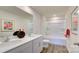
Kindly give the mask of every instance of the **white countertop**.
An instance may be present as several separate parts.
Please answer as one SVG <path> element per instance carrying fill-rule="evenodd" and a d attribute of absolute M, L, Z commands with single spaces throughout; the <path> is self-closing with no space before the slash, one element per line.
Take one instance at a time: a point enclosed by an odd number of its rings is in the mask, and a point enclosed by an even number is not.
<path fill-rule="evenodd" d="M 0 44 L 0 50 L 1 54 L 3 52 L 5 52 L 9 50 L 17 47 L 23 44 L 33 40 L 43 35 L 32 35 L 31 37 L 27 36 L 26 36 L 23 38 L 22 39 L 16 38 L 16 40 L 11 41 Z"/>
<path fill-rule="evenodd" d="M 78 43 L 79 41 L 79 36 L 77 35 L 72 34 L 70 38 L 68 39 L 67 40 L 67 48 L 70 53 L 77 53 L 78 52 L 79 54 L 79 46 L 75 45 L 74 44 L 74 43 Z"/>

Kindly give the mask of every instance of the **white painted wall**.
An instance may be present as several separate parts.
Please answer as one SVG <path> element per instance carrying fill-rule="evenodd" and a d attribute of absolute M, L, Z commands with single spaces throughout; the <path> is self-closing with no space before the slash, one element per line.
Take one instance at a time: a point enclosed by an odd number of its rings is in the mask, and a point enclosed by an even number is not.
<path fill-rule="evenodd" d="M 34 26 L 33 25 L 34 29 L 34 33 L 42 34 L 41 33 L 41 26 L 42 22 L 41 24 L 42 18 L 38 13 L 34 12 L 33 18 L 33 22 Z"/>
<path fill-rule="evenodd" d="M 19 8 L 32 15 L 33 15 L 33 33 L 40 34 L 44 33 L 43 32 L 42 25 L 43 27 L 43 21 L 44 17 L 37 12 L 37 11 L 30 7 L 26 6 L 21 6 L 17 7 Z"/>
<path fill-rule="evenodd" d="M 37 11 L 30 7 L 31 11 L 30 11 L 33 16 L 33 33 L 40 34 L 42 34 L 42 29 L 43 31 L 42 27 L 43 21 L 43 16 L 38 13 Z"/>
<path fill-rule="evenodd" d="M 42 17 L 41 28 L 41 34 L 45 35 L 46 33 L 46 29 L 47 25 L 46 20 L 48 19 L 44 16 Z"/>
<path fill-rule="evenodd" d="M 63 36 L 64 34 L 65 29 L 66 25 L 66 20 L 63 20 L 59 23 L 53 23 L 47 22 L 45 26 L 46 28 L 45 27 L 46 31 L 45 29 L 46 35 L 50 35 L 59 36 Z"/>

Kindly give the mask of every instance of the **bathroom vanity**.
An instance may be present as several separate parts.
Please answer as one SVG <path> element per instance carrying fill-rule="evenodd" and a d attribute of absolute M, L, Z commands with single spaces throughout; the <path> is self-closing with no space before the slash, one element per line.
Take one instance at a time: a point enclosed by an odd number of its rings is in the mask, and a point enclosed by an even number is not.
<path fill-rule="evenodd" d="M 15 39 L 11 39 L 10 41 L 3 43 L 0 44 L 0 52 L 3 53 L 40 53 L 42 49 L 42 43 L 43 45 L 42 40 L 43 42 L 43 36 L 41 35 L 34 34 L 30 36 L 25 36 L 25 37 L 21 39 L 17 38 Z"/>
<path fill-rule="evenodd" d="M 79 53 L 79 48 L 78 43 L 79 45 L 79 39 L 78 35 L 75 35 L 73 33 L 69 39 L 67 39 L 67 48 L 70 54 L 71 53 Z"/>

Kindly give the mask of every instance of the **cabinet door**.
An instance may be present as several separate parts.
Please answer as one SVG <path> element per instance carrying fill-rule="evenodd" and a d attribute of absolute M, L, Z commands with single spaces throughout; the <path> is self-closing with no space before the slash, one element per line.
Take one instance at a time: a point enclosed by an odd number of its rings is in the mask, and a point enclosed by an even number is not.
<path fill-rule="evenodd" d="M 42 50 L 43 44 L 43 36 L 42 36 L 39 38 L 40 42 L 40 52 Z"/>
<path fill-rule="evenodd" d="M 42 49 L 42 37 L 40 37 L 34 40 L 33 41 L 33 53 L 40 53 Z"/>
<path fill-rule="evenodd" d="M 20 46 L 6 52 L 7 53 L 32 53 L 32 42 L 27 42 L 29 43 L 26 43 Z"/>

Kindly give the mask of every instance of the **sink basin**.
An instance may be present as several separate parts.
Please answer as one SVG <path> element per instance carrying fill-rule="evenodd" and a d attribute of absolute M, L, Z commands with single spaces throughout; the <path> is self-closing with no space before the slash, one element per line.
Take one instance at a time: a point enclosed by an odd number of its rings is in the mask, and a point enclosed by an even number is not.
<path fill-rule="evenodd" d="M 78 43 L 75 43 L 73 44 L 79 46 L 79 41 Z"/>
<path fill-rule="evenodd" d="M 15 36 L 11 36 L 9 37 L 0 37 L 0 44 L 11 41 L 17 40 L 19 39 Z"/>
<path fill-rule="evenodd" d="M 0 43 L 4 42 L 8 39 L 6 37 L 0 37 Z"/>
<path fill-rule="evenodd" d="M 20 39 L 16 36 L 11 36 L 7 38 L 8 43 L 10 41 L 14 41 Z"/>

